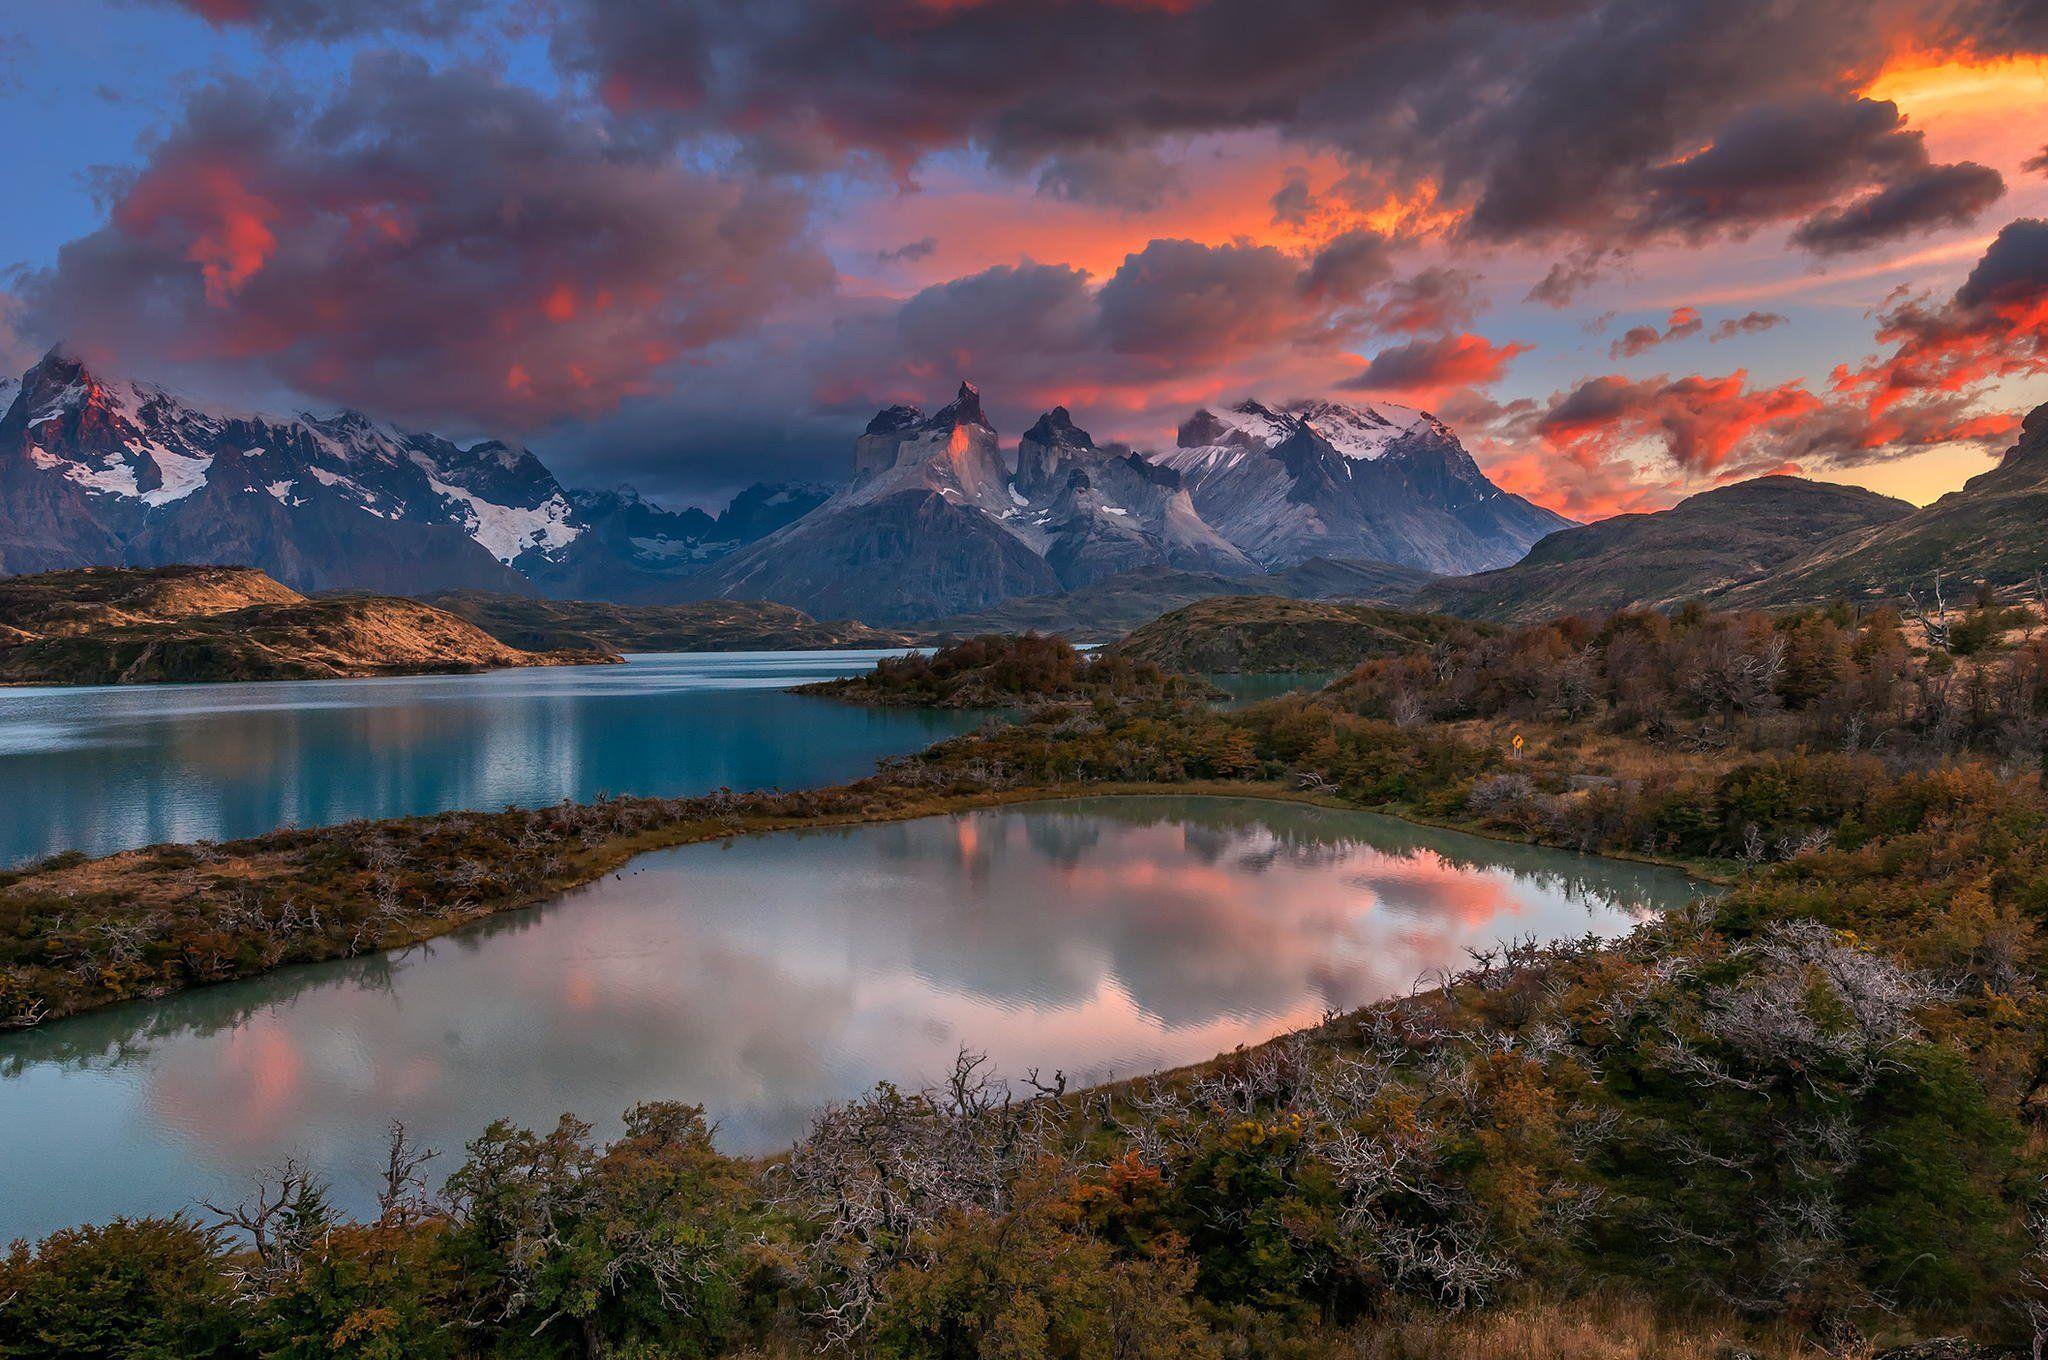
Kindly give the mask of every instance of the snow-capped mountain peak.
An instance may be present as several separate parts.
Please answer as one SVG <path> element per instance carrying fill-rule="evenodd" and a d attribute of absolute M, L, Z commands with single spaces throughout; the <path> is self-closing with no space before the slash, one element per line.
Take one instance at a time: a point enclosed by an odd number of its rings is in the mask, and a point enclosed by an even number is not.
<path fill-rule="evenodd" d="M 1269 448 L 1287 438 L 1297 427 L 1297 422 L 1251 398 L 1230 406 L 1198 410 L 1180 426 L 1176 442 L 1180 448 L 1229 447 L 1252 449 Z"/>
<path fill-rule="evenodd" d="M 103 381 L 67 350 L 52 349 L 14 385 L 4 420 L 11 426 L 18 419 L 22 449 L 35 468 L 60 475 L 90 495 L 121 498 L 154 508 L 182 500 L 204 486 L 223 421 L 200 413 L 160 387 L 132 381 Z"/>
<path fill-rule="evenodd" d="M 148 566 L 189 560 L 255 565 L 299 589 L 364 588 L 407 592 L 454 588 L 543 589 L 617 598 L 672 590 L 672 579 L 778 527 L 825 499 L 818 488 L 752 486 L 721 517 L 660 506 L 632 491 L 574 496 L 530 449 L 493 438 L 465 445 L 428 433 L 414 433 L 356 410 L 274 416 L 223 413 L 145 382 L 109 378 L 59 346 L 18 379 L 0 377 L 0 525 L 0 574 L 94 564 Z"/>
<path fill-rule="evenodd" d="M 1448 428 L 1428 414 L 1405 406 L 1310 399 L 1274 408 L 1252 400 L 1196 412 L 1180 425 L 1177 447 L 1155 458 L 1185 479 L 1195 509 L 1224 536 L 1264 566 L 1286 566 L 1313 555 L 1373 559 L 1455 574 L 1514 562 L 1538 538 L 1570 522 L 1493 486 Z"/>
<path fill-rule="evenodd" d="M 1382 457 L 1393 442 L 1435 423 L 1434 418 L 1416 409 L 1389 403 L 1371 403 L 1353 406 L 1318 398 L 1288 403 L 1284 412 L 1315 432 L 1345 457 L 1370 461 Z"/>

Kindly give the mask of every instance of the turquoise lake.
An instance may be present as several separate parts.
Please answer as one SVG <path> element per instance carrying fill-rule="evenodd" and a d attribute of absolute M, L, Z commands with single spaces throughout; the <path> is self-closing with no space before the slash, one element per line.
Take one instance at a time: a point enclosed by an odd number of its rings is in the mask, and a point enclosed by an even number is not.
<path fill-rule="evenodd" d="M 0 785 L 10 809 L 0 820 L 0 866 L 74 849 L 96 855 L 155 842 L 234 838 L 289 825 L 321 825 L 358 818 L 587 799 L 601 792 L 676 796 L 717 788 L 795 787 L 837 782 L 869 773 L 881 757 L 916 750 L 980 721 L 960 713 L 868 709 L 781 692 L 794 683 L 866 671 L 884 651 L 638 654 L 622 665 L 505 670 L 476 675 L 310 682 L 0 689 Z"/>

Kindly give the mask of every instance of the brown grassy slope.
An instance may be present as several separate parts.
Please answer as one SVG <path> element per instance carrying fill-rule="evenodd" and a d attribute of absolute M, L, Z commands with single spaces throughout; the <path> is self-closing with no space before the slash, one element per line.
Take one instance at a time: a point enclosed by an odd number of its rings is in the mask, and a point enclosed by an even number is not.
<path fill-rule="evenodd" d="M 172 566 L 150 569 L 83 568 L 0 579 L 0 625 L 30 636 L 52 637 L 103 631 L 112 627 L 221 614 L 251 606 L 301 603 L 305 597 L 253 567 Z"/>
<path fill-rule="evenodd" d="M 417 601 L 372 596 L 308 599 L 250 568 L 173 567 L 140 571 L 82 570 L 0 580 L 0 674 L 0 681 L 20 683 L 119 684 L 185 681 L 308 679 L 471 671 L 500 667 L 582 663 L 609 659 L 601 652 L 534 652 L 507 646 L 466 621 Z"/>

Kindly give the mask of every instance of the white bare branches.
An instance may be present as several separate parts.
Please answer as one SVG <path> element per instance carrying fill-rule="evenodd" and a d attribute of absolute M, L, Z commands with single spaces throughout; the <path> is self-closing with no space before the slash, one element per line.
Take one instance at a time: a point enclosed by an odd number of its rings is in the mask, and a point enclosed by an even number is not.
<path fill-rule="evenodd" d="M 820 1226 L 805 1255 L 809 1271 L 826 1299 L 825 1322 L 836 1336 L 850 1336 L 862 1327 L 878 1302 L 883 1278 L 895 1264 L 925 1249 L 923 1237 L 951 1216 L 964 1213 L 1002 1214 L 1019 1173 L 1048 1150 L 1056 1125 L 1053 1099 L 1017 1100 L 1008 1083 L 991 1073 L 986 1056 L 963 1048 L 943 1084 L 910 1094 L 884 1082 L 868 1097 L 823 1111 L 778 1173 L 784 1188 L 780 1198 Z M 1065 1079 L 1057 1076 L 1048 1096 L 1057 1094 Z"/>

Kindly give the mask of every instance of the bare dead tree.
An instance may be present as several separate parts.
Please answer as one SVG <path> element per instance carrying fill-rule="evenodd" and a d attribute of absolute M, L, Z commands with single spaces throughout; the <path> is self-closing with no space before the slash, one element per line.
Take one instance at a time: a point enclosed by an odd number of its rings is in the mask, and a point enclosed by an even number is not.
<path fill-rule="evenodd" d="M 2048 1355 L 2048 1177 L 2044 1177 L 2038 1184 L 2027 1210 L 2025 1224 L 2031 1250 L 2021 1266 L 2019 1298 L 2014 1302 L 2029 1327 L 2032 1360 L 2044 1360 Z"/>
<path fill-rule="evenodd" d="M 438 1151 L 413 1145 L 403 1121 L 393 1118 L 388 1127 L 387 1162 L 381 1177 L 377 1198 L 380 1223 L 406 1227 L 433 1215 L 436 1209 L 424 1175 L 424 1167 L 440 1155 Z"/>
<path fill-rule="evenodd" d="M 832 1334 L 844 1340 L 860 1330 L 879 1301 L 883 1280 L 898 1261 L 921 1258 L 929 1231 L 950 1216 L 966 1213 L 1000 1214 L 1009 1208 L 1011 1188 L 1024 1166 L 1044 1155 L 1057 1129 L 1055 1102 L 1044 1099 L 1017 1100 L 1009 1085 L 991 1072 L 986 1055 L 962 1048 L 943 1083 L 911 1094 L 885 1082 L 866 1098 L 829 1108 L 816 1117 L 807 1136 L 775 1171 L 784 1187 L 778 1198 L 821 1225 L 805 1252 L 806 1267 L 825 1300 L 822 1315 Z"/>
<path fill-rule="evenodd" d="M 1933 610 L 1927 610 L 1916 591 L 1908 587 L 1906 594 L 1912 607 L 1909 616 L 1919 623 L 1930 648 L 1947 654 L 1951 649 L 1951 628 L 1946 616 L 1945 598 L 1941 571 L 1936 570 L 1933 575 Z"/>
<path fill-rule="evenodd" d="M 252 1254 L 234 1267 L 240 1288 L 249 1295 L 262 1295 L 297 1272 L 306 1254 L 330 1229 L 334 1220 L 326 1200 L 327 1184 L 294 1157 L 258 1180 L 247 1198 L 229 1207 L 203 1200 L 201 1207 L 213 1217 L 213 1227 L 246 1240 Z"/>

